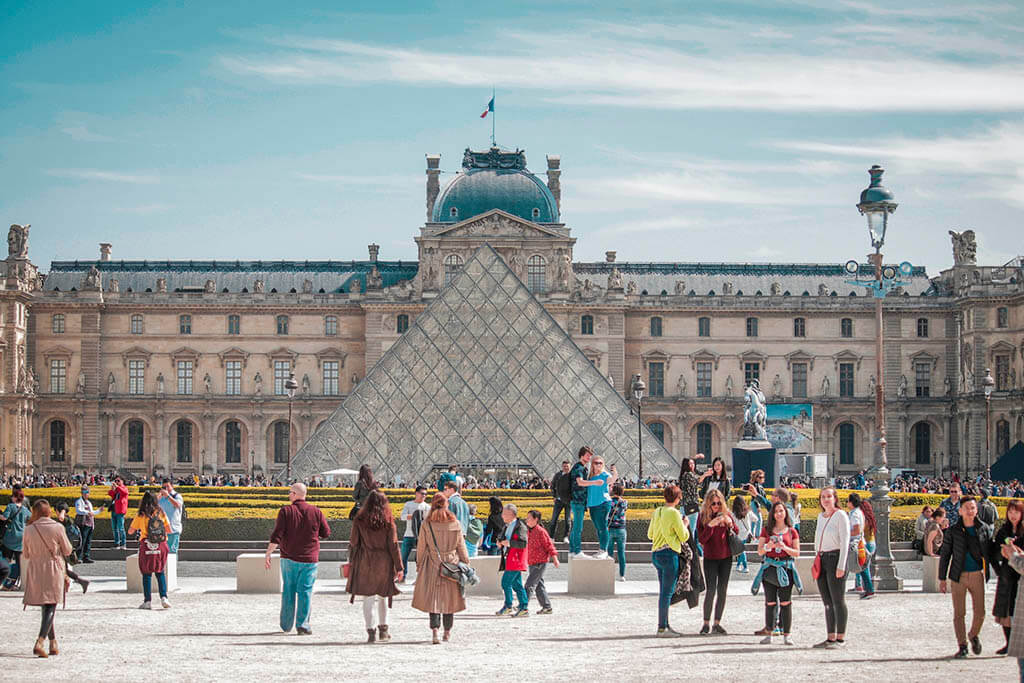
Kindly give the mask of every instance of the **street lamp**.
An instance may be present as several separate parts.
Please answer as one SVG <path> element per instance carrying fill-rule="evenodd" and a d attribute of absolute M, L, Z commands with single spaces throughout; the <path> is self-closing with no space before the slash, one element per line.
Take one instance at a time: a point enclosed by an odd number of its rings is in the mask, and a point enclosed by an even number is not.
<path fill-rule="evenodd" d="M 291 484 L 291 461 L 292 457 L 291 438 L 292 412 L 292 404 L 298 385 L 294 372 L 291 372 L 288 379 L 284 383 L 284 387 L 288 397 L 288 428 L 286 478 L 286 484 Z"/>
<path fill-rule="evenodd" d="M 990 438 L 990 406 L 991 396 L 996 384 L 989 368 L 986 368 L 985 375 L 981 383 L 983 388 L 986 404 L 986 476 L 990 476 L 991 459 Z"/>
<path fill-rule="evenodd" d="M 643 477 L 642 433 L 641 404 L 646 388 L 640 374 L 635 374 L 632 379 L 631 388 L 633 396 L 636 401 L 638 425 L 638 487 Z"/>
<path fill-rule="evenodd" d="M 253 483 L 254 477 L 254 471 L 255 463 L 254 465 L 255 457 L 255 452 L 254 448 L 251 448 L 250 453 L 250 487 Z"/>

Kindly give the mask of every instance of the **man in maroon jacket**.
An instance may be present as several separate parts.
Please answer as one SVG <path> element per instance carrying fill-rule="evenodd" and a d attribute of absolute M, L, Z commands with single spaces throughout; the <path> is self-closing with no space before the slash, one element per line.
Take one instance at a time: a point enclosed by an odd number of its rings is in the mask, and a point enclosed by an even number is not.
<path fill-rule="evenodd" d="M 309 621 L 311 597 L 317 573 L 320 544 L 320 539 L 328 538 L 331 532 L 322 511 L 306 502 L 307 487 L 301 483 L 294 483 L 289 490 L 290 505 L 280 508 L 265 556 L 265 568 L 270 570 L 272 553 L 280 547 L 282 583 L 282 602 L 280 616 L 280 626 L 285 633 L 290 632 L 294 623 L 298 635 L 311 635 Z"/>

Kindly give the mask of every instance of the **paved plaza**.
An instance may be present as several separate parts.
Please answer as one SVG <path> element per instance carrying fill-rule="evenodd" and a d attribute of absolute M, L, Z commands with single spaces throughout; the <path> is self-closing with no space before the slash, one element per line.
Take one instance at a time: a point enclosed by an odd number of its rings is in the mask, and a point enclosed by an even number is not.
<path fill-rule="evenodd" d="M 700 611 L 673 606 L 671 621 L 686 636 L 673 641 L 653 638 L 656 621 L 656 581 L 647 565 L 629 565 L 627 573 L 636 579 L 616 586 L 620 594 L 607 600 L 566 596 L 565 568 L 551 573 L 555 614 L 514 620 L 492 616 L 500 606 L 499 598 L 470 597 L 467 611 L 456 616 L 453 642 L 433 647 L 426 616 L 410 608 L 412 586 L 396 599 L 391 621 L 393 643 L 366 645 L 361 606 L 349 604 L 335 563 L 323 563 L 314 601 L 311 638 L 277 631 L 279 597 L 274 595 L 235 595 L 232 563 L 183 563 L 171 610 L 138 611 L 140 596 L 127 594 L 118 562 L 91 565 L 82 573 L 95 578 L 87 596 L 74 586 L 66 610 L 58 612 L 56 626 L 63 653 L 58 657 L 39 661 L 30 654 L 39 620 L 36 608 L 22 612 L 20 594 L 0 593 L 0 619 L 6 633 L 0 645 L 5 680 L 69 677 L 79 681 L 109 681 L 112 676 L 131 676 L 145 671 L 146 679 L 188 681 L 223 680 L 409 679 L 440 674 L 455 680 L 587 680 L 695 679 L 746 680 L 774 671 L 797 679 L 925 681 L 960 674 L 987 680 L 1016 680 L 1016 661 L 992 654 L 1002 643 L 1002 634 L 989 618 L 982 633 L 984 656 L 955 661 L 949 596 L 912 593 L 880 595 L 872 601 L 851 600 L 849 644 L 836 652 L 809 648 L 824 637 L 822 606 L 816 597 L 797 598 L 794 616 L 795 647 L 761 646 L 751 633 L 763 624 L 763 597 L 749 595 L 749 577 L 733 573 L 724 621 L 729 636 L 698 636 Z M 907 584 L 916 591 L 921 583 L 911 578 Z M 991 607 L 993 583 L 986 602 Z"/>

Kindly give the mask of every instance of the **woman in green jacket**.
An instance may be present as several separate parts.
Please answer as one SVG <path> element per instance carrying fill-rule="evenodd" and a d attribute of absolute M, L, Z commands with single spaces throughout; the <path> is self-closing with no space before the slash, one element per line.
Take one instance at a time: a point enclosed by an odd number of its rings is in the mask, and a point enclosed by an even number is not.
<path fill-rule="evenodd" d="M 653 511 L 647 537 L 652 541 L 652 562 L 657 570 L 660 588 L 659 593 L 658 637 L 679 637 L 682 635 L 670 627 L 668 620 L 669 609 L 679 570 L 679 555 L 681 548 L 689 539 L 689 530 L 682 520 L 678 507 L 682 497 L 682 492 L 678 486 L 670 485 L 664 489 L 665 505 Z"/>

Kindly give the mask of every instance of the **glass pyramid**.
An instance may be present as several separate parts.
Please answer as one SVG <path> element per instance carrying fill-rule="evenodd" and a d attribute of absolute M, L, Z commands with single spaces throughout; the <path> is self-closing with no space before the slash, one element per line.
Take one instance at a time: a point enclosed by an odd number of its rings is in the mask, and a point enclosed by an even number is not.
<path fill-rule="evenodd" d="M 371 465 L 378 479 L 408 483 L 426 479 L 433 468 L 455 463 L 465 469 L 532 469 L 548 479 L 585 444 L 618 468 L 620 477 L 636 480 L 638 465 L 638 424 L 628 405 L 490 246 L 482 245 L 466 263 L 461 273 L 449 284 L 367 374 L 333 414 L 298 451 L 292 461 L 293 476 L 301 480 L 337 468 L 357 469 L 363 462 Z M 655 436 L 643 426 L 644 475 L 677 476 L 679 466 Z"/>

